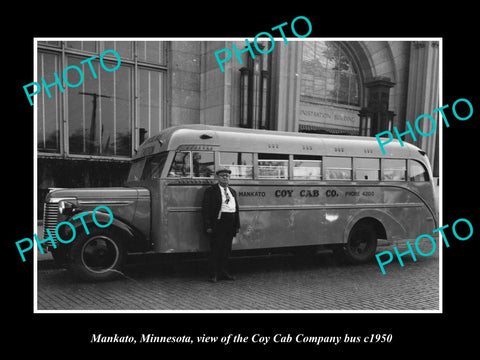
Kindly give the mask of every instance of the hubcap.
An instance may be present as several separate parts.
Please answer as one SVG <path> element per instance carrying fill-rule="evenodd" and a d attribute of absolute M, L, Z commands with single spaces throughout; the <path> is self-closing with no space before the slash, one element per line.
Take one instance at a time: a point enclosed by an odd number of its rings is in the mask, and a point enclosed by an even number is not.
<path fill-rule="evenodd" d="M 87 240 L 82 248 L 81 257 L 83 265 L 90 271 L 97 273 L 102 273 L 111 270 L 117 263 L 119 255 L 119 250 L 117 245 L 111 238 L 104 236 L 96 236 Z"/>

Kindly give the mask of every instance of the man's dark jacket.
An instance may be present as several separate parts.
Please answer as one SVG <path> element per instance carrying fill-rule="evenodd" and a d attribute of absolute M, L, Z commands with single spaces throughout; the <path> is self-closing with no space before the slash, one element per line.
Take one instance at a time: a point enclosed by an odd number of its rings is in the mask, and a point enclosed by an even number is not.
<path fill-rule="evenodd" d="M 206 189 L 204 194 L 202 206 L 202 211 L 204 227 L 205 232 L 209 228 L 211 228 L 215 234 L 217 219 L 221 208 L 222 202 L 222 196 L 220 188 L 221 187 L 217 184 L 211 186 Z M 239 211 L 239 207 L 238 200 L 236 192 L 232 187 L 227 187 L 235 199 L 236 206 L 235 217 L 235 225 L 233 231 L 235 232 L 231 235 L 234 236 L 239 230 L 240 226 Z"/>

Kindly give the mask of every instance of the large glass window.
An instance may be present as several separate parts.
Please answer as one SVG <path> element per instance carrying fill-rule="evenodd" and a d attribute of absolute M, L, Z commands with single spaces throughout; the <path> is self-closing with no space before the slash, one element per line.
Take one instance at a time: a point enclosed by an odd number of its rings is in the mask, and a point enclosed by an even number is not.
<path fill-rule="evenodd" d="M 91 52 L 97 52 L 97 42 L 95 41 L 67 41 L 66 43 L 66 47 L 68 48 L 86 51 Z"/>
<path fill-rule="evenodd" d="M 138 125 L 146 134 L 145 138 L 156 134 L 161 130 L 164 116 L 164 73 L 157 70 L 139 69 L 138 74 Z"/>
<path fill-rule="evenodd" d="M 380 159 L 364 158 L 355 158 L 355 180 L 368 180 L 379 181 Z"/>
<path fill-rule="evenodd" d="M 145 62 L 157 64 L 161 65 L 165 65 L 166 60 L 165 51 L 165 47 L 163 42 L 155 41 L 136 41 L 137 46 L 138 60 L 141 62 Z"/>
<path fill-rule="evenodd" d="M 299 180 L 320 180 L 321 178 L 322 161 L 320 156 L 298 155 L 294 155 L 293 162 L 293 178 Z"/>
<path fill-rule="evenodd" d="M 258 177 L 264 179 L 288 179 L 288 155 L 270 154 L 258 154 Z"/>
<path fill-rule="evenodd" d="M 239 179 L 253 179 L 253 153 L 229 152 L 221 152 L 220 155 L 220 166 L 228 168 L 232 171 L 231 176 L 232 179 L 238 178 Z"/>
<path fill-rule="evenodd" d="M 105 41 L 103 44 L 103 51 L 108 50 L 113 50 L 117 52 L 120 56 L 121 58 L 132 59 L 133 57 L 133 42 L 131 41 Z M 114 54 L 108 53 L 105 55 L 108 57 L 114 57 Z"/>
<path fill-rule="evenodd" d="M 122 65 L 115 72 L 105 72 L 99 62 L 91 61 L 92 66 L 98 78 L 94 78 L 88 64 L 80 64 L 81 59 L 69 56 L 67 60 L 68 66 L 73 65 L 81 67 L 83 75 L 83 80 L 80 86 L 73 88 L 67 88 L 67 95 L 69 130 L 69 151 L 73 154 L 106 155 L 120 155 L 129 156 L 131 152 L 131 108 L 132 104 L 131 81 L 131 67 Z M 68 76 L 69 83 L 76 84 L 80 82 L 80 74 L 76 71 L 69 71 Z M 107 67 L 111 66 L 104 60 Z"/>
<path fill-rule="evenodd" d="M 37 102 L 38 107 L 37 118 L 37 132 L 38 150 L 45 152 L 60 152 L 60 125 L 61 103 L 60 88 L 56 85 L 49 88 L 51 98 L 49 98 L 46 91 L 41 91 L 33 101 Z M 58 55 L 47 53 L 39 53 L 37 60 L 37 73 L 38 79 L 44 78 L 46 83 L 50 84 L 55 82 L 54 73 L 59 73 L 59 63 L 60 59 Z M 34 92 L 30 88 L 29 92 Z"/>
<path fill-rule="evenodd" d="M 314 99 L 324 102 L 338 104 L 354 105 L 359 106 L 359 86 L 360 80 L 351 60 L 342 48 L 335 42 L 321 41 L 305 41 L 303 44 L 301 86 L 301 95 L 305 101 Z"/>
<path fill-rule="evenodd" d="M 352 158 L 342 157 L 324 157 L 325 167 L 325 178 L 328 180 L 352 180 Z"/>
<path fill-rule="evenodd" d="M 39 44 L 44 44 L 52 46 L 59 47 L 61 46 L 61 41 L 38 41 Z"/>
<path fill-rule="evenodd" d="M 382 159 L 383 165 L 383 180 L 392 181 L 406 181 L 406 160 L 400 159 Z"/>
<path fill-rule="evenodd" d="M 34 97 L 38 110 L 37 144 L 39 152 L 61 153 L 74 155 L 118 157 L 131 157 L 133 149 L 147 138 L 160 132 L 164 124 L 166 97 L 165 87 L 166 79 L 166 54 L 167 42 L 157 41 L 38 41 L 37 83 L 44 77 L 46 84 L 53 84 L 48 89 L 52 96 L 49 98 L 46 91 L 42 91 Z M 114 71 L 106 71 L 100 64 L 100 54 L 106 50 L 115 50 L 121 58 L 121 66 Z M 118 62 L 114 55 L 108 53 L 102 58 L 106 68 L 113 69 Z M 66 74 L 67 84 L 62 77 L 64 69 L 73 65 L 81 70 L 81 74 L 72 67 Z M 64 92 L 55 82 L 54 72 L 60 78 Z M 97 59 L 79 63 L 93 56 L 97 55 Z M 135 57 L 141 65 L 135 66 Z M 90 64 L 97 77 L 93 76 Z M 61 136 L 65 130 L 67 136 Z"/>

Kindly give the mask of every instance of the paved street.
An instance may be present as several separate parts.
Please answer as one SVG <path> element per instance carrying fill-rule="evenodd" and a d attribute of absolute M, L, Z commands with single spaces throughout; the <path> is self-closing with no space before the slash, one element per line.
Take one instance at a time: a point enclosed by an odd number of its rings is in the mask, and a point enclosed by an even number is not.
<path fill-rule="evenodd" d="M 77 281 L 65 270 L 44 266 L 38 268 L 38 310 L 439 310 L 439 250 L 429 257 L 417 256 L 417 262 L 413 262 L 410 256 L 404 256 L 405 267 L 401 267 L 396 260 L 385 266 L 386 274 L 382 274 L 376 261 L 360 266 L 355 266 L 338 263 L 330 252 L 324 252 L 308 257 L 277 255 L 265 257 L 234 258 L 231 262 L 232 273 L 238 277 L 236 281 L 223 281 L 213 284 L 206 281 L 207 262 L 200 259 L 185 260 L 171 265 L 159 263 L 156 257 L 141 258 L 137 256 L 118 279 L 110 282 L 90 283 Z M 378 247 L 378 252 L 393 249 L 392 245 Z M 430 251 L 431 247 L 424 249 L 425 254 Z M 399 250 L 407 249 L 398 244 Z"/>

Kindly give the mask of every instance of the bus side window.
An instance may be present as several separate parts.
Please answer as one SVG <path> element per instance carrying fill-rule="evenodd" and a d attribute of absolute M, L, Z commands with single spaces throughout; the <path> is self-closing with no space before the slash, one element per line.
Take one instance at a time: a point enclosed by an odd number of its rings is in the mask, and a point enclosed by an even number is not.
<path fill-rule="evenodd" d="M 406 181 L 406 160 L 402 159 L 382 159 L 383 165 L 383 180 L 392 181 Z"/>
<path fill-rule="evenodd" d="M 408 168 L 409 175 L 409 179 L 410 181 L 421 182 L 429 181 L 429 177 L 427 169 L 425 168 L 423 164 L 415 160 L 409 160 L 409 170 Z"/>
<path fill-rule="evenodd" d="M 169 172 L 168 177 L 190 177 L 190 151 L 184 152 L 177 152 L 174 158 Z"/>
<path fill-rule="evenodd" d="M 375 158 L 354 158 L 355 168 L 355 180 L 364 180 L 377 181 L 379 180 L 380 160 Z"/>
<path fill-rule="evenodd" d="M 192 166 L 193 173 L 193 177 L 209 178 L 213 177 L 214 171 L 214 153 L 210 151 L 211 152 L 203 151 L 193 151 L 192 154 L 193 165 Z"/>
<path fill-rule="evenodd" d="M 352 158 L 342 157 L 325 157 L 324 159 L 326 171 L 325 178 L 328 180 L 352 180 Z"/>
<path fill-rule="evenodd" d="M 299 180 L 321 180 L 322 166 L 322 156 L 300 155 L 294 155 L 293 160 L 293 178 Z"/>
<path fill-rule="evenodd" d="M 288 168 L 289 156 L 282 154 L 270 154 L 266 153 L 264 154 L 258 153 L 258 177 L 262 179 L 288 179 Z"/>
<path fill-rule="evenodd" d="M 220 166 L 228 168 L 232 171 L 231 176 L 232 179 L 253 179 L 253 153 L 229 152 L 220 152 Z"/>

